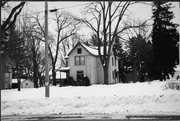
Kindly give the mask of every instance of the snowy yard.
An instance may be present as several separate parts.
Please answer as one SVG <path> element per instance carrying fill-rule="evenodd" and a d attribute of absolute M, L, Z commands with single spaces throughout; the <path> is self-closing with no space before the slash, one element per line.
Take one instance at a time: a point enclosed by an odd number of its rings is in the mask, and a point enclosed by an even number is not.
<path fill-rule="evenodd" d="M 74 87 L 70 86 L 66 87 L 52 86 L 50 88 L 50 98 L 45 98 L 45 87 L 36 89 L 33 88 L 29 89 L 21 89 L 20 93 L 17 89 L 9 90 L 1 90 L 1 111 L 2 115 L 23 114 L 21 115 L 30 114 L 180 114 L 180 91 L 177 90 L 165 89 L 164 86 L 167 82 L 162 82 L 156 81 L 149 83 L 148 82 L 142 83 L 121 84 L 107 85 L 94 85 L 87 87 Z"/>

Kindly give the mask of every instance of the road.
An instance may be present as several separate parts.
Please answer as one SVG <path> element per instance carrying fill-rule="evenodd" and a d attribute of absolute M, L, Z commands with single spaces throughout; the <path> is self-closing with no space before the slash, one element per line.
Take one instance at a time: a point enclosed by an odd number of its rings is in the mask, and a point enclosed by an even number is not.
<path fill-rule="evenodd" d="M 156 115 L 15 115 L 1 116 L 1 121 L 143 121 L 141 120 L 146 121 L 180 121 L 180 115 L 158 115 L 154 114 Z"/>

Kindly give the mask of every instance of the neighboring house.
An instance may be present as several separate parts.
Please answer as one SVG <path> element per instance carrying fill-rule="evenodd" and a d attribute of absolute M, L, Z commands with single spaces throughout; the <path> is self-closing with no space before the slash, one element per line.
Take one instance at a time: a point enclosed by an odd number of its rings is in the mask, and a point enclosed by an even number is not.
<path fill-rule="evenodd" d="M 7 56 L 2 56 L 1 54 L 0 59 L 0 80 L 1 84 L 0 82 L 1 86 L 0 84 L 1 89 L 7 89 L 11 88 L 12 84 L 12 70 L 11 68 L 16 64 Z"/>
<path fill-rule="evenodd" d="M 79 42 L 68 52 L 66 59 L 69 67 L 65 68 L 64 72 L 70 73 L 66 75 L 72 77 L 75 81 L 79 81 L 82 77 L 86 77 L 85 76 L 89 78 L 91 84 L 104 84 L 104 74 L 102 65 L 99 58 L 98 49 L 94 47 L 90 47 L 86 45 Z M 107 83 L 111 84 L 120 82 L 119 81 L 118 74 L 118 62 L 117 57 L 116 59 L 112 50 L 111 52 L 109 66 L 109 82 Z M 101 53 L 103 53 L 103 49 L 102 48 Z M 60 70 L 63 72 L 63 69 Z"/>
<path fill-rule="evenodd" d="M 34 83 L 31 81 L 27 79 L 28 80 L 24 79 L 21 79 L 20 88 L 34 88 Z M 12 79 L 12 88 L 18 88 L 18 83 L 17 79 Z"/>
<path fill-rule="evenodd" d="M 60 70 L 58 69 L 56 69 L 56 84 L 62 83 L 61 82 L 61 80 L 66 79 L 69 77 L 65 71 L 66 69 L 64 67 L 62 72 L 60 68 Z M 50 82 L 52 85 L 53 81 L 52 74 L 50 74 Z M 64 73 L 63 74 L 63 72 L 64 72 Z"/>

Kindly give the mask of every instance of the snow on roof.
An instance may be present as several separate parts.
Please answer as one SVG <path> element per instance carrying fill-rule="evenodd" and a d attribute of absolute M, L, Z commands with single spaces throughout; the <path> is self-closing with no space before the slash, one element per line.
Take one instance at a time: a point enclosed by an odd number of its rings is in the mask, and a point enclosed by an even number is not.
<path fill-rule="evenodd" d="M 100 55 L 98 54 L 98 50 L 94 48 L 93 48 L 81 43 L 82 46 L 90 53 L 96 56 Z"/>
<path fill-rule="evenodd" d="M 81 43 L 81 45 L 83 45 L 88 51 L 89 52 L 94 55 L 97 56 L 99 55 L 98 51 L 98 47 L 92 46 L 88 46 L 84 44 Z M 102 45 L 100 48 L 100 52 L 102 55 L 104 51 L 104 47 Z M 106 47 L 107 49 L 106 48 L 107 52 L 108 54 L 108 46 Z"/>
<path fill-rule="evenodd" d="M 70 70 L 70 67 L 61 67 L 59 70 L 61 71 L 62 70 Z"/>
<path fill-rule="evenodd" d="M 12 79 L 12 83 L 18 83 L 17 79 Z M 25 81 L 25 79 L 21 79 L 21 82 Z"/>
<path fill-rule="evenodd" d="M 67 57 L 68 57 L 70 53 L 74 50 L 78 44 L 79 44 L 85 48 L 89 53 L 95 56 L 98 56 L 99 55 L 98 51 L 98 47 L 94 46 L 88 46 L 80 42 L 77 42 L 75 46 L 74 47 L 74 48 L 71 49 L 70 50 L 67 54 L 66 58 Z M 102 46 L 101 45 L 100 50 L 100 51 L 102 55 L 104 50 Z M 108 52 L 108 45 L 107 47 L 107 54 Z"/>

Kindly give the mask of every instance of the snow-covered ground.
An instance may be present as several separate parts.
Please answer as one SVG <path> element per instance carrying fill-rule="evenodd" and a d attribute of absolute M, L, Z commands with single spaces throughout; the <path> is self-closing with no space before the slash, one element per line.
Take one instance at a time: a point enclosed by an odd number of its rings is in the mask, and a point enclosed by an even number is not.
<path fill-rule="evenodd" d="M 48 98 L 45 97 L 45 87 L 36 89 L 33 88 L 29 89 L 21 89 L 21 91 L 17 91 L 17 89 L 7 90 L 1 90 L 1 114 L 4 115 L 20 114 L 24 115 L 29 114 L 180 114 L 180 91 L 177 90 L 165 89 L 164 86 L 166 82 L 155 81 L 150 83 L 147 82 L 143 83 L 119 84 L 109 85 L 94 85 L 87 87 L 74 87 L 70 86 L 66 87 L 52 86 L 50 88 L 50 97 Z"/>

